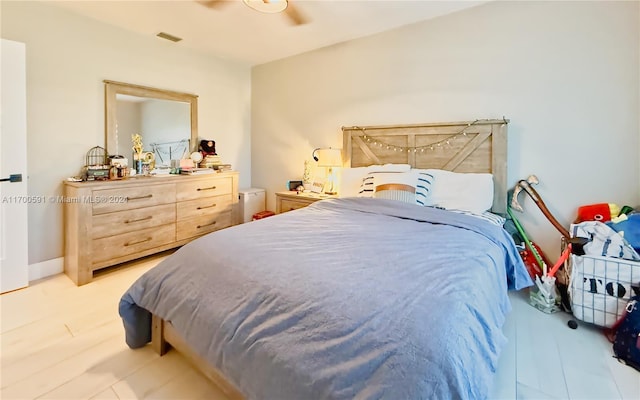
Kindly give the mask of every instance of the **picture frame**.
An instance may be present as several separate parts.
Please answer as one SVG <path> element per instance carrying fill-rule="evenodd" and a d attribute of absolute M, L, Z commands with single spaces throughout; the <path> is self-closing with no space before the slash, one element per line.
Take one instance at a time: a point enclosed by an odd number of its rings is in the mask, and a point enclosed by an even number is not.
<path fill-rule="evenodd" d="M 320 181 L 314 181 L 311 188 L 311 192 L 314 193 L 322 193 L 323 191 L 324 186 L 324 182 Z"/>

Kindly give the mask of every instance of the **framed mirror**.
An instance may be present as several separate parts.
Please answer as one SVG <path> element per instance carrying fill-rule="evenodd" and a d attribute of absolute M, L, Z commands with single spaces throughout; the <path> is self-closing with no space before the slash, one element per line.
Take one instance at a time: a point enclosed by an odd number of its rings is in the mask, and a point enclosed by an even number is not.
<path fill-rule="evenodd" d="M 188 157 L 197 146 L 197 95 L 105 80 L 105 147 L 109 156 L 119 155 L 129 159 L 129 165 L 132 165 L 133 144 L 132 139 L 132 134 L 141 134 L 144 151 L 153 153 L 156 167 L 169 167 L 172 160 Z"/>

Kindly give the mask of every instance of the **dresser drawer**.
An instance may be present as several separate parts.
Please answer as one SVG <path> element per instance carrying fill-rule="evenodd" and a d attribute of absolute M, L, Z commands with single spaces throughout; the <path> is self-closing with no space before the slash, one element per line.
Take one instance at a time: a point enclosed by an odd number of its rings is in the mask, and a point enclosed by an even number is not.
<path fill-rule="evenodd" d="M 178 221 L 188 218 L 222 212 L 231 210 L 232 200 L 232 194 L 224 195 L 185 201 L 177 203 L 177 217 Z"/>
<path fill-rule="evenodd" d="M 135 253 L 170 243 L 175 241 L 176 235 L 176 225 L 174 223 L 156 227 L 148 228 L 136 231 L 92 240 L 92 258 L 94 264 Z"/>
<path fill-rule="evenodd" d="M 232 193 L 232 177 L 212 177 L 214 178 L 193 180 L 186 182 L 177 183 L 177 201 L 180 201 L 197 199 Z"/>
<path fill-rule="evenodd" d="M 134 187 L 94 190 L 93 197 L 98 200 L 93 203 L 93 215 L 97 215 L 112 212 L 146 207 L 164 204 L 174 203 L 176 199 L 176 184 L 161 184 L 159 185 L 142 185 L 138 187 Z M 150 179 L 161 179 L 159 178 L 147 178 Z"/>
<path fill-rule="evenodd" d="M 231 212 L 225 212 L 221 213 L 218 213 L 181 220 L 177 221 L 177 240 L 181 240 L 190 238 L 208 233 L 231 226 Z"/>
<path fill-rule="evenodd" d="M 92 236 L 94 239 L 121 234 L 151 227 L 173 223 L 176 217 L 176 208 L 175 204 L 167 204 L 158 206 L 129 210 L 97 215 L 93 217 L 93 223 Z"/>

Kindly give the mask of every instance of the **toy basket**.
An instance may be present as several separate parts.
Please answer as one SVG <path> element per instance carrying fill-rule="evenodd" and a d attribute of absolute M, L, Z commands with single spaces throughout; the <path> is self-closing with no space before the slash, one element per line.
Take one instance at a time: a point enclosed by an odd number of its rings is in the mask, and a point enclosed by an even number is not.
<path fill-rule="evenodd" d="M 571 255 L 571 261 L 572 267 L 570 283 L 570 292 L 572 312 L 576 318 L 585 322 L 609 328 L 617 321 L 624 311 L 629 299 L 635 295 L 632 285 L 637 287 L 640 282 L 640 262 L 622 259 L 589 255 L 579 256 Z"/>

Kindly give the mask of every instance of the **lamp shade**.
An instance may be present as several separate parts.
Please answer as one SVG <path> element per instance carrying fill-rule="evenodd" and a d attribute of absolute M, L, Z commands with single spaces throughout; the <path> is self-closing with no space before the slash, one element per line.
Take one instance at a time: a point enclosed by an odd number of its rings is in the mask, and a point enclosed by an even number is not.
<path fill-rule="evenodd" d="M 340 149 L 326 148 L 322 148 L 317 151 L 318 162 L 318 166 L 323 167 L 342 167 L 342 158 Z"/>

